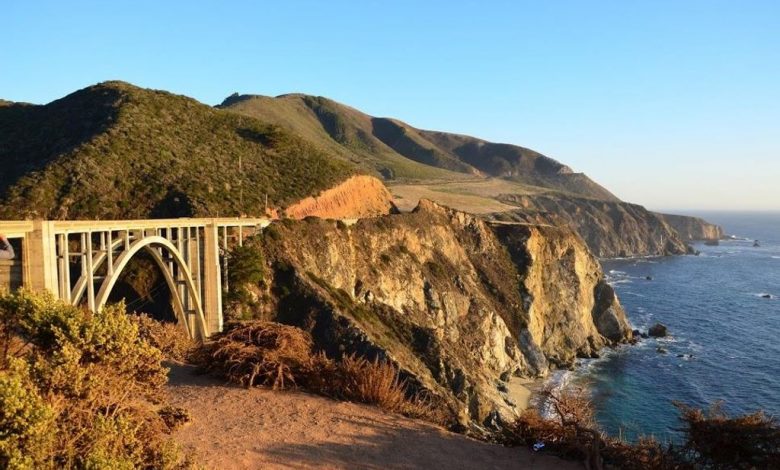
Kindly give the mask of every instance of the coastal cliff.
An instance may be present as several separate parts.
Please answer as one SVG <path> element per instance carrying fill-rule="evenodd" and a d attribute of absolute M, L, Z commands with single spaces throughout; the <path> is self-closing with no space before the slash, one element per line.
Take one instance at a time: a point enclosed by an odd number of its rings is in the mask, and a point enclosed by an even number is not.
<path fill-rule="evenodd" d="M 504 221 L 519 221 L 531 223 L 544 223 L 559 226 L 569 226 L 582 237 L 596 256 L 604 258 L 685 254 L 686 245 L 677 232 L 660 216 L 639 205 L 622 202 L 596 200 L 560 195 L 550 195 L 542 194 L 533 196 L 515 195 L 504 195 L 502 201 L 518 206 L 518 210 L 491 214 L 491 218 Z"/>
<path fill-rule="evenodd" d="M 516 415 L 523 408 L 515 392 L 520 378 L 545 376 L 550 369 L 571 366 L 576 357 L 593 357 L 600 348 L 629 340 L 630 328 L 616 296 L 604 280 L 598 261 L 591 255 L 581 238 L 566 228 L 510 223 L 493 223 L 422 200 L 412 213 L 365 219 L 351 225 L 324 219 L 286 220 L 273 224 L 249 243 L 262 251 L 265 261 L 265 281 L 252 288 L 257 316 L 300 326 L 310 331 L 319 347 L 331 355 L 350 354 L 386 358 L 395 363 L 412 386 L 430 394 L 433 399 L 447 407 L 462 425 L 495 425 Z"/>
<path fill-rule="evenodd" d="M 682 239 L 686 241 L 705 240 L 718 240 L 726 236 L 723 230 L 719 225 L 712 224 L 699 217 L 665 214 L 658 214 L 665 222 L 675 229 Z"/>

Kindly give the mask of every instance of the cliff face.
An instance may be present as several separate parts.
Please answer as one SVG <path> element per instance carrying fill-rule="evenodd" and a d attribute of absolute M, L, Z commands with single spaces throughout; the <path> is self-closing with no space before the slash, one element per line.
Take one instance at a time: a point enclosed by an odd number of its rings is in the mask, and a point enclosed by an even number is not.
<path fill-rule="evenodd" d="M 723 238 L 725 234 L 723 230 L 720 226 L 710 223 L 701 218 L 697 217 L 686 216 L 666 214 L 658 214 L 664 221 L 677 231 L 681 238 L 686 241 L 703 240 L 717 240 Z"/>
<path fill-rule="evenodd" d="M 559 194 L 542 194 L 538 195 L 505 195 L 500 198 L 502 202 L 518 206 L 517 210 L 508 212 L 491 214 L 496 220 L 543 223 L 560 226 L 567 225 L 576 231 L 586 242 L 593 253 L 599 257 L 620 257 L 686 254 L 686 244 L 674 228 L 669 225 L 663 217 L 650 211 L 639 205 L 621 202 L 595 200 L 575 197 Z"/>
<path fill-rule="evenodd" d="M 315 197 L 308 197 L 286 208 L 283 213 L 291 218 L 299 219 L 309 216 L 338 219 L 371 217 L 388 214 L 395 210 L 392 200 L 392 196 L 382 182 L 371 176 L 360 175 L 352 177 L 332 188 L 324 191 Z"/>
<path fill-rule="evenodd" d="M 553 367 L 568 367 L 577 356 L 591 356 L 601 347 L 626 341 L 631 331 L 616 296 L 603 279 L 599 265 L 580 238 L 567 229 L 516 224 L 495 224 L 424 201 L 413 213 L 359 220 L 355 225 L 310 218 L 302 221 L 285 220 L 272 225 L 253 241 L 265 252 L 268 274 L 264 296 L 267 317 L 309 329 L 320 347 L 332 355 L 354 353 L 393 360 L 412 384 L 431 393 L 435 400 L 449 408 L 461 423 L 494 423 L 501 418 L 512 418 L 518 411 L 511 389 L 518 377 L 543 376 Z"/>

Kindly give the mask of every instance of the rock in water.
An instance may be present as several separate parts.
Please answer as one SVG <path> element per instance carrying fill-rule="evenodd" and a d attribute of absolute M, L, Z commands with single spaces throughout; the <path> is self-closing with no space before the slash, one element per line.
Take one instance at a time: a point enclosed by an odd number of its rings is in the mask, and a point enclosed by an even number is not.
<path fill-rule="evenodd" d="M 651 327 L 648 332 L 649 336 L 656 337 L 665 337 L 669 334 L 666 326 L 660 323 L 657 323 Z"/>

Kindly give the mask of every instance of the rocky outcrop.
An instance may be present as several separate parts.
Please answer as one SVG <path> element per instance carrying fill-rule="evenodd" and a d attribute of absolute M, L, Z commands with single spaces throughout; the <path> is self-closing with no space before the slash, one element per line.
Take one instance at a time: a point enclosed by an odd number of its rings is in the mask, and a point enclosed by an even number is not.
<path fill-rule="evenodd" d="M 360 175 L 352 177 L 332 188 L 324 191 L 315 197 L 308 197 L 286 208 L 283 213 L 288 217 L 298 219 L 310 216 L 314 216 L 323 218 L 342 219 L 369 217 L 388 214 L 395 211 L 395 207 L 392 202 L 392 196 L 382 182 L 376 178 L 364 175 Z"/>
<path fill-rule="evenodd" d="M 520 411 L 508 385 L 517 377 L 543 376 L 555 367 L 569 367 L 577 356 L 592 356 L 599 348 L 627 341 L 632 336 L 625 315 L 611 288 L 605 284 L 599 264 L 578 236 L 566 228 L 509 223 L 490 223 L 472 215 L 450 210 L 424 200 L 414 212 L 360 220 L 354 225 L 312 218 L 300 221 L 284 220 L 273 224 L 253 241 L 265 253 L 267 277 L 258 298 L 264 298 L 265 317 L 309 329 L 318 345 L 330 355 L 355 353 L 388 359 L 397 364 L 409 382 L 451 410 L 462 424 L 487 424 L 514 417 Z"/>
<path fill-rule="evenodd" d="M 491 214 L 491 218 L 507 221 L 519 221 L 531 223 L 544 223 L 559 226 L 569 226 L 583 238 L 596 256 L 604 258 L 686 254 L 686 245 L 675 230 L 659 215 L 652 212 L 639 205 L 622 202 L 597 200 L 557 194 L 519 195 L 504 195 L 499 198 L 502 202 L 518 206 L 518 210 Z"/>
<path fill-rule="evenodd" d="M 718 240 L 723 238 L 725 234 L 723 230 L 720 226 L 710 223 L 699 217 L 665 214 L 657 214 L 677 232 L 684 241 L 711 240 Z"/>

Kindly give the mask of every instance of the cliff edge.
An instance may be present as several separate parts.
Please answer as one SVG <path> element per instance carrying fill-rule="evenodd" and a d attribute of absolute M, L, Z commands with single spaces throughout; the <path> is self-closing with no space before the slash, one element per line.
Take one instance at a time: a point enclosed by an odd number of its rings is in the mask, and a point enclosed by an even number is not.
<path fill-rule="evenodd" d="M 309 329 L 319 347 L 332 356 L 354 353 L 371 358 L 386 358 L 397 364 L 412 387 L 426 392 L 463 425 L 498 425 L 523 410 L 514 392 L 520 378 L 544 376 L 552 369 L 571 366 L 576 357 L 593 357 L 600 348 L 627 341 L 631 333 L 626 317 L 613 291 L 604 280 L 600 266 L 580 237 L 567 228 L 510 223 L 493 223 L 422 200 L 414 212 L 360 220 L 354 225 L 314 218 L 281 221 L 273 224 L 250 243 L 264 253 L 266 280 L 253 288 L 259 305 L 256 315 Z"/>

